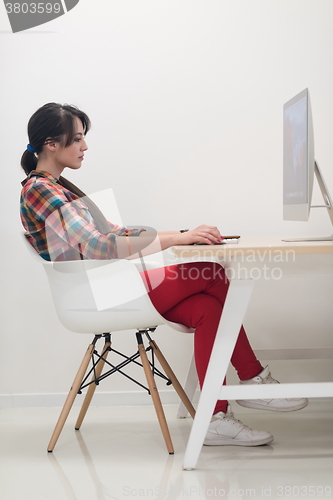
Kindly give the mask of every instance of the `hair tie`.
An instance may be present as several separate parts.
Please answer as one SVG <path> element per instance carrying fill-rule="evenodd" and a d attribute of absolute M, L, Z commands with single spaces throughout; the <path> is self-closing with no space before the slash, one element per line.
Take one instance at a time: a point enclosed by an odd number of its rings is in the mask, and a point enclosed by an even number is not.
<path fill-rule="evenodd" d="M 28 143 L 27 148 L 31 153 L 35 153 L 36 152 L 34 148 L 29 144 Z"/>

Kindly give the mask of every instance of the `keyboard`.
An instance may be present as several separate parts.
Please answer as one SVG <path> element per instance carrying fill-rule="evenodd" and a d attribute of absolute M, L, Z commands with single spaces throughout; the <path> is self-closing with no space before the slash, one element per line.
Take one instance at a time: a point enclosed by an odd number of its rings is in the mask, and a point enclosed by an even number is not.
<path fill-rule="evenodd" d="M 218 243 L 214 243 L 214 245 L 218 245 L 233 244 L 238 243 L 240 236 L 230 237 L 232 236 L 226 236 L 228 237 L 224 237 L 224 239 L 222 242 Z M 209 244 L 208 243 L 198 242 L 194 242 L 196 243 L 192 243 L 192 245 L 202 245 L 209 246 Z"/>

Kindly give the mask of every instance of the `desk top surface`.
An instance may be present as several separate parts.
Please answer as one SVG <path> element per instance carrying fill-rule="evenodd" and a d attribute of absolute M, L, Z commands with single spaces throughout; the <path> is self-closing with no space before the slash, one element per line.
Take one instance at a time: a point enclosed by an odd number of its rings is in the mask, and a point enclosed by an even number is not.
<path fill-rule="evenodd" d="M 228 243 L 221 245 L 189 245 L 173 246 L 173 252 L 180 257 L 206 256 L 231 256 L 255 254 L 260 255 L 266 255 L 268 252 L 281 253 L 293 252 L 297 254 L 333 254 L 333 241 L 290 242 L 286 242 L 278 237 L 241 237 L 237 243 Z"/>

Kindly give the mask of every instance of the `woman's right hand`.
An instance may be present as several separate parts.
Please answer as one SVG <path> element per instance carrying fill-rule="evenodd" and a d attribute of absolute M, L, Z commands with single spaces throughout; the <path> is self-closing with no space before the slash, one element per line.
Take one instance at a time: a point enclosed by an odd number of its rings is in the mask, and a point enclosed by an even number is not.
<path fill-rule="evenodd" d="M 117 244 L 118 258 L 138 258 L 139 256 L 148 255 L 159 252 L 175 245 L 187 245 L 198 242 L 204 243 L 208 245 L 214 245 L 214 243 L 219 243 L 224 240 L 216 226 L 200 225 L 199 227 L 182 233 L 177 231 L 175 232 L 162 232 L 156 233 L 149 231 L 144 231 L 138 236 L 117 236 Z"/>
<path fill-rule="evenodd" d="M 214 245 L 214 243 L 219 243 L 223 241 L 223 237 L 217 227 L 213 226 L 205 225 L 201 225 L 193 230 L 191 230 L 181 233 L 177 239 L 179 242 L 176 244 L 181 245 L 187 245 L 198 242 L 204 243 L 210 245 Z"/>

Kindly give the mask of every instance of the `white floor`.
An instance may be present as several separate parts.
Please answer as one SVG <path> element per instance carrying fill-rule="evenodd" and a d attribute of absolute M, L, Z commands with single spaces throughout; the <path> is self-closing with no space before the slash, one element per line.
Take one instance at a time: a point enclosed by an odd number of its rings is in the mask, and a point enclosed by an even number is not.
<path fill-rule="evenodd" d="M 59 408 L 7 409 L 0 410 L 0 500 L 58 500 L 157 499 L 196 498 L 259 499 L 333 499 L 333 399 L 328 400 L 312 400 L 307 408 L 299 412 L 282 414 L 244 409 L 233 403 L 232 407 L 237 417 L 253 427 L 269 430 L 276 437 L 272 445 L 253 448 L 229 447 L 203 447 L 196 471 L 182 471 L 182 460 L 191 425 L 191 419 L 176 420 L 176 406 L 166 406 L 165 409 L 175 449 L 175 456 L 167 454 L 152 406 L 138 407 L 91 407 L 80 431 L 73 430 L 78 408 L 73 409 L 53 453 L 46 453 L 46 447 L 59 413 Z"/>

